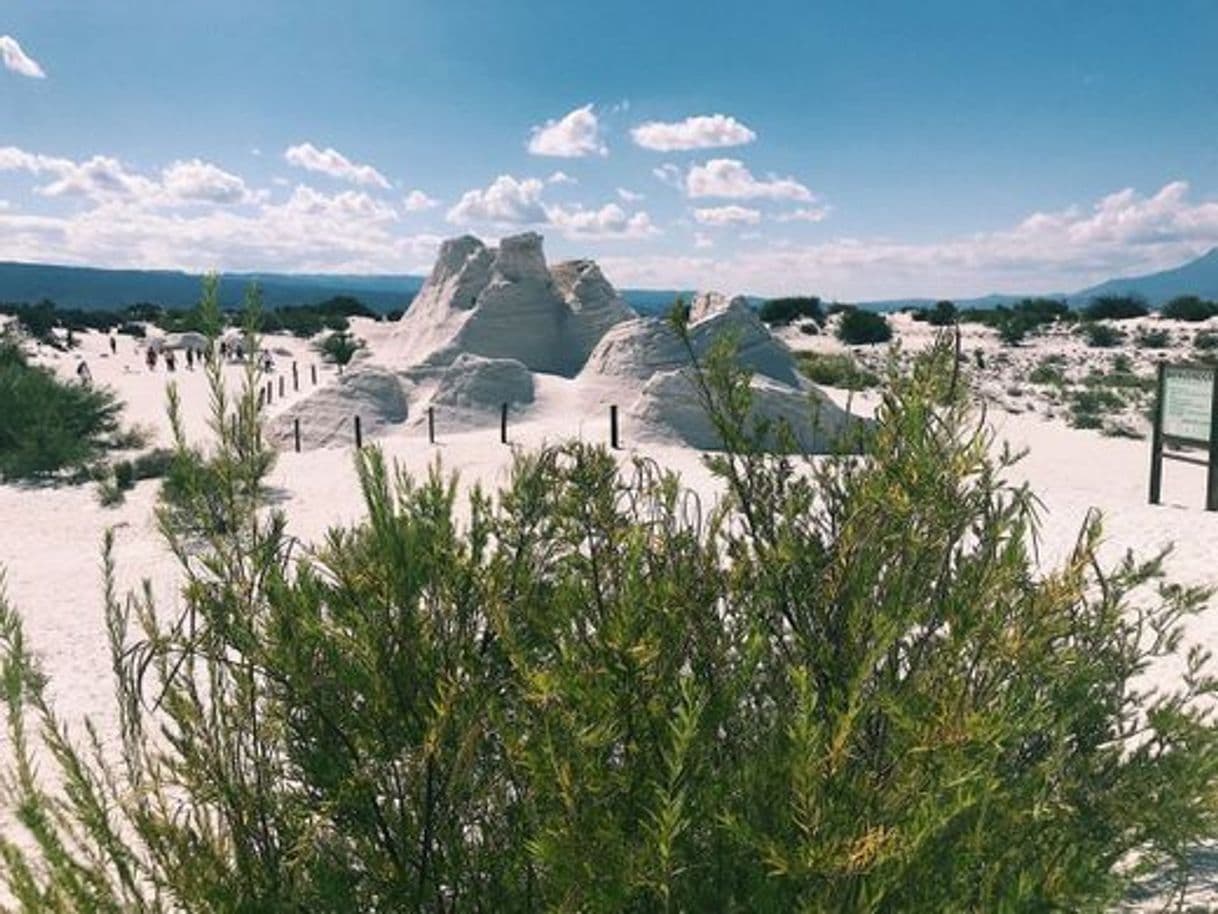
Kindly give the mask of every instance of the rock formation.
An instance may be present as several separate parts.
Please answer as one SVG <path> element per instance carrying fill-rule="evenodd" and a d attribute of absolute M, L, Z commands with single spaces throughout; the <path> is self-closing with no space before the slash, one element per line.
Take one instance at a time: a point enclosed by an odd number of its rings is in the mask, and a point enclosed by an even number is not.
<path fill-rule="evenodd" d="M 330 383 L 315 390 L 270 421 L 267 428 L 270 439 L 284 449 L 293 447 L 294 420 L 300 419 L 302 449 L 307 450 L 339 444 L 354 444 L 354 416 L 360 416 L 362 432 L 366 437 L 375 435 L 387 427 L 406 421 L 409 412 L 407 400 L 400 378 L 394 373 L 364 360 L 350 365 L 347 371 Z"/>
<path fill-rule="evenodd" d="M 858 420 L 852 419 L 821 392 L 810 386 L 805 389 L 784 384 L 756 374 L 749 382 L 753 400 L 748 422 L 763 418 L 772 423 L 764 445 L 778 450 L 784 445 L 777 432 L 780 423 L 784 423 L 792 435 L 795 450 L 822 454 L 849 443 L 848 434 L 858 429 Z M 721 450 L 723 443 L 703 404 L 690 369 L 659 372 L 647 382 L 638 398 L 629 409 L 629 414 L 643 425 L 694 448 L 705 450 Z"/>
<path fill-rule="evenodd" d="M 493 359 L 514 359 L 534 371 L 572 376 L 578 372 L 607 328 L 634 315 L 591 262 L 577 261 L 556 266 L 553 272 L 547 267 L 539 234 L 527 233 L 502 239 L 497 248 L 489 248 L 470 235 L 443 242 L 434 269 L 398 326 L 399 356 L 408 364 L 450 362 L 463 352 Z"/>
<path fill-rule="evenodd" d="M 694 354 L 703 358 L 716 340 L 730 334 L 734 338 L 741 364 L 755 373 L 789 385 L 799 384 L 792 355 L 786 345 L 773 336 L 742 297 L 729 299 L 718 293 L 710 292 L 697 295 L 690 306 L 689 335 Z M 658 372 L 675 370 L 687 366 L 690 360 L 688 351 L 666 318 L 646 317 L 618 324 L 606 333 L 591 353 L 585 371 L 592 374 L 645 382 Z"/>

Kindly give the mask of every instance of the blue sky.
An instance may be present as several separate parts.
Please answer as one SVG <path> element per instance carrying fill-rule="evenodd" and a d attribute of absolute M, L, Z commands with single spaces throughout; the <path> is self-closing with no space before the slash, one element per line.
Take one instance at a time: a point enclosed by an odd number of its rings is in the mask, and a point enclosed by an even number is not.
<path fill-rule="evenodd" d="M 0 0 L 0 258 L 142 267 L 401 272 L 426 271 L 439 239 L 466 231 L 492 238 L 527 229 L 543 232 L 550 257 L 595 256 L 618 286 L 710 287 L 763 294 L 798 291 L 845 298 L 1070 290 L 1107 277 L 1173 265 L 1218 243 L 1218 3 L 1208 0 L 889 2 L 610 3 L 476 2 L 85 2 Z"/>

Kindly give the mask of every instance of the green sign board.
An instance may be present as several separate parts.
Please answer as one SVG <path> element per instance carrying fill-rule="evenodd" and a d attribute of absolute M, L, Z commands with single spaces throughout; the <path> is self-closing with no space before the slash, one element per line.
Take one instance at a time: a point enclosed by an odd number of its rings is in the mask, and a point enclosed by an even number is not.
<path fill-rule="evenodd" d="M 1171 365 L 1161 362 L 1158 369 L 1156 406 L 1153 429 L 1149 499 L 1152 504 L 1160 503 L 1163 460 L 1170 460 L 1206 466 L 1206 509 L 1218 512 L 1218 368 L 1210 365 L 1187 364 Z M 1205 458 L 1165 450 L 1165 444 L 1177 449 L 1204 448 Z"/>
<path fill-rule="evenodd" d="M 1213 409 L 1214 369 L 1209 367 L 1179 366 L 1164 366 L 1162 405 L 1162 432 L 1164 436 L 1205 445 L 1209 444 L 1211 436 L 1211 422 Z"/>

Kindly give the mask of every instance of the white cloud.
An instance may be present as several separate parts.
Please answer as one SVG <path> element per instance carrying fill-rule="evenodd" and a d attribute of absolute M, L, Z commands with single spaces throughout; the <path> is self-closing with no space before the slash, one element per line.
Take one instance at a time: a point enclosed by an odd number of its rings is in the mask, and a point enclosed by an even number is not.
<path fill-rule="evenodd" d="M 354 162 L 333 148 L 319 149 L 308 141 L 285 149 L 284 158 L 288 163 L 307 170 L 325 174 L 336 179 L 366 186 L 375 186 L 387 190 L 390 186 L 389 181 L 376 169 L 370 165 Z"/>
<path fill-rule="evenodd" d="M 46 77 L 46 73 L 37 61 L 27 55 L 17 40 L 9 35 L 0 35 L 0 61 L 7 70 L 28 78 L 42 79 Z"/>
<path fill-rule="evenodd" d="M 0 147 L 0 171 L 24 171 L 36 176 L 51 178 L 48 182 L 35 187 L 35 192 L 45 197 L 78 197 L 97 202 L 121 201 L 151 206 L 171 206 L 186 203 L 232 204 L 252 202 L 260 198 L 240 177 L 199 159 L 172 162 L 156 178 L 134 172 L 113 156 L 96 155 L 79 162 L 64 158 L 32 153 L 16 147 Z"/>
<path fill-rule="evenodd" d="M 532 155 L 573 158 L 595 155 L 607 156 L 608 150 L 601 138 L 600 124 L 592 105 L 587 105 L 573 110 L 558 120 L 548 120 L 544 125 L 532 128 L 531 137 L 528 144 L 528 150 Z"/>
<path fill-rule="evenodd" d="M 735 146 L 753 142 L 757 136 L 755 132 L 732 117 L 720 114 L 687 117 L 679 122 L 648 121 L 631 129 L 631 136 L 636 145 L 656 151 L 675 151 Z"/>
<path fill-rule="evenodd" d="M 590 239 L 639 239 L 653 236 L 660 233 L 644 210 L 629 215 L 616 203 L 609 203 L 598 209 L 566 208 L 559 206 L 549 207 L 546 212 L 550 224 L 560 229 L 567 237 Z"/>
<path fill-rule="evenodd" d="M 578 184 L 578 180 L 559 169 L 550 175 L 546 180 L 546 184 Z"/>
<path fill-rule="evenodd" d="M 670 163 L 664 163 L 652 169 L 652 174 L 659 180 L 668 185 L 679 189 L 683 189 L 683 179 L 681 171 L 677 165 Z"/>
<path fill-rule="evenodd" d="M 224 204 L 233 204 L 247 202 L 254 198 L 243 179 L 214 165 L 196 158 L 191 160 L 174 162 L 162 171 L 162 184 L 166 192 L 171 196 L 184 201 L 194 201 Z"/>
<path fill-rule="evenodd" d="M 619 187 L 616 191 L 619 198 L 626 202 L 638 202 L 645 199 L 645 195 L 625 188 Z"/>
<path fill-rule="evenodd" d="M 440 201 L 428 195 L 424 192 L 418 189 L 413 189 L 405 197 L 403 201 L 403 206 L 406 212 L 418 212 L 427 210 L 435 207 L 439 205 Z"/>
<path fill-rule="evenodd" d="M 517 179 L 510 175 L 500 175 L 487 188 L 468 190 L 447 214 L 448 221 L 455 224 L 486 223 L 505 225 L 545 223 L 547 217 L 541 202 L 541 195 L 544 188 L 543 182 L 535 178 Z"/>
<path fill-rule="evenodd" d="M 694 247 L 698 249 L 704 249 L 714 247 L 714 242 L 712 238 L 700 232 L 696 232 L 694 236 Z"/>
<path fill-rule="evenodd" d="M 694 214 L 695 221 L 705 225 L 722 226 L 736 224 L 756 225 L 762 220 L 760 211 L 735 205 L 729 205 L 720 207 L 695 209 Z"/>
<path fill-rule="evenodd" d="M 825 206 L 811 207 L 798 208 L 792 211 L 778 214 L 776 218 L 777 222 L 791 222 L 795 221 L 818 222 L 823 221 L 830 214 L 830 207 Z"/>
<path fill-rule="evenodd" d="M 1149 197 L 1128 189 L 1103 197 L 1089 208 L 1071 207 L 1056 211 L 1034 213 L 1012 227 L 934 242 L 911 243 L 885 239 L 840 238 L 819 244 L 773 244 L 734 252 L 733 256 L 708 258 L 641 254 L 634 257 L 602 257 L 602 265 L 618 284 L 655 287 L 708 286 L 766 294 L 805 291 L 847 299 L 927 296 L 969 297 L 998 289 L 1015 293 L 1070 292 L 1114 276 L 1143 274 L 1177 265 L 1218 244 L 1218 201 L 1190 201 L 1186 182 L 1171 182 Z"/>
<path fill-rule="evenodd" d="M 814 196 L 807 187 L 790 177 L 780 178 L 772 175 L 766 180 L 757 179 L 742 162 L 732 159 L 712 159 L 701 165 L 692 165 L 685 179 L 685 191 L 691 198 L 714 197 L 733 199 L 784 199 L 808 202 L 814 201 Z"/>

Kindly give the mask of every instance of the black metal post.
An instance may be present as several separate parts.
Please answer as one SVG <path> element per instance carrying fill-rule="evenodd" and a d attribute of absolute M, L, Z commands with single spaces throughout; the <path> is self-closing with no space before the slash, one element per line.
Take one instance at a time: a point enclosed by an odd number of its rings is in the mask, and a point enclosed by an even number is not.
<path fill-rule="evenodd" d="M 285 396 L 285 377 L 281 375 L 278 380 L 278 394 L 281 399 Z"/>
<path fill-rule="evenodd" d="M 618 408 L 616 404 L 610 406 L 610 436 L 612 449 L 620 449 L 619 437 Z"/>
<path fill-rule="evenodd" d="M 315 364 L 310 366 L 311 370 L 311 378 L 313 386 L 317 386 L 317 369 Z"/>
<path fill-rule="evenodd" d="M 508 444 L 507 429 L 508 403 L 503 403 L 501 407 L 501 443 Z"/>
<path fill-rule="evenodd" d="M 362 448 L 362 435 L 361 420 L 359 415 L 355 415 L 354 419 L 355 441 L 357 450 Z"/>
<path fill-rule="evenodd" d="M 299 379 L 298 366 L 296 361 L 292 361 L 293 391 L 299 391 Z"/>
<path fill-rule="evenodd" d="M 299 417 L 294 417 L 294 442 L 295 452 L 300 453 L 301 449 L 301 438 L 300 421 Z"/>
<path fill-rule="evenodd" d="M 429 406 L 428 409 L 428 431 L 429 443 L 434 444 L 435 442 L 435 431 L 434 408 Z"/>
<path fill-rule="evenodd" d="M 1153 419 L 1151 464 L 1149 486 L 1149 504 L 1160 504 L 1163 454 L 1163 435 L 1162 430 L 1164 403 L 1165 377 L 1165 364 L 1160 362 L 1157 367 L 1156 394 L 1155 410 Z"/>
<path fill-rule="evenodd" d="M 1218 367 L 1214 367 L 1213 372 L 1213 381 L 1211 401 L 1210 434 L 1208 452 L 1206 511 L 1218 511 Z"/>

